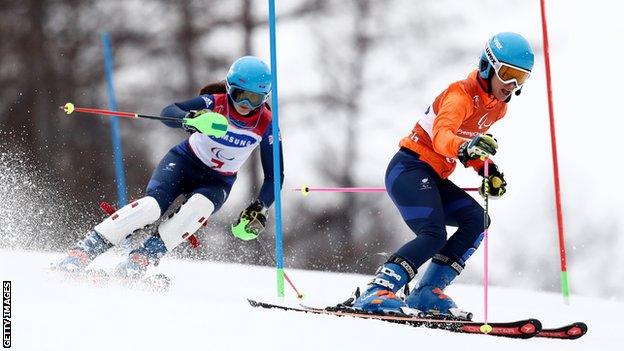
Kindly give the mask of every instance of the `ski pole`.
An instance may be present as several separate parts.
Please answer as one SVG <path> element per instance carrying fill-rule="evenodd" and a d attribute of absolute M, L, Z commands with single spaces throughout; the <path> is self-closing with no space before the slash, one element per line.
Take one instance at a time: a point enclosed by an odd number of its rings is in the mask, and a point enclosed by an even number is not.
<path fill-rule="evenodd" d="M 285 271 L 284 274 L 284 278 L 295 292 L 297 294 L 297 298 L 299 299 L 303 299 L 304 297 L 303 293 L 299 292 L 299 291 L 286 273 Z M 271 258 L 271 259 L 276 265 L 276 261 L 275 259 L 264 245 L 258 236 L 258 238 L 256 239 L 264 251 L 267 256 Z"/>
<path fill-rule="evenodd" d="M 319 187 L 315 188 L 306 186 L 299 188 L 293 188 L 292 191 L 299 192 L 306 196 L 311 192 L 318 192 L 341 193 L 371 193 L 386 192 L 386 188 L 382 187 L 324 187 L 326 188 Z M 467 191 L 478 191 L 478 188 L 462 188 L 462 190 Z"/>
<path fill-rule="evenodd" d="M 90 114 L 104 115 L 111 116 L 115 116 L 129 118 L 143 118 L 159 120 L 166 121 L 173 121 L 180 122 L 180 119 L 172 117 L 159 116 L 142 114 L 129 112 L 116 111 L 103 109 L 90 108 L 80 107 L 75 107 L 73 103 L 69 102 L 62 106 L 58 107 L 69 115 L 74 112 L 78 112 Z"/>
<path fill-rule="evenodd" d="M 489 174 L 489 160 L 487 157 L 484 161 L 483 193 L 484 201 L 484 324 L 480 327 L 480 331 L 487 334 L 492 331 L 492 327 L 488 323 L 488 283 L 489 279 L 488 260 L 488 224 L 489 218 L 488 214 L 489 210 L 489 184 L 488 180 Z"/>
<path fill-rule="evenodd" d="M 75 107 L 73 103 L 69 102 L 62 106 L 58 107 L 68 115 L 76 112 L 99 115 L 113 116 L 136 119 L 141 118 L 164 121 L 171 121 L 181 123 L 186 126 L 192 127 L 203 134 L 216 136 L 219 137 L 223 136 L 227 133 L 228 123 L 227 118 L 220 114 L 213 112 L 207 112 L 192 118 L 185 118 L 181 119 L 172 117 L 152 115 L 130 112 L 115 111 L 103 109 L 80 107 Z"/>

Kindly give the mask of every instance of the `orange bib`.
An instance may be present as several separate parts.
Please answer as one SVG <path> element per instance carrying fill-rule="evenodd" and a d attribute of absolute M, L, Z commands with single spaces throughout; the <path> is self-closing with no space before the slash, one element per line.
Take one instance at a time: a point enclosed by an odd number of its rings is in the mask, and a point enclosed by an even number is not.
<path fill-rule="evenodd" d="M 443 178 L 447 178 L 454 171 L 460 145 L 478 134 L 485 134 L 490 126 L 504 116 L 506 112 L 506 103 L 498 100 L 484 91 L 477 79 L 478 71 L 473 71 L 466 79 L 452 83 L 444 92 L 437 96 L 433 104 L 425 111 L 425 115 L 417 122 L 411 133 L 400 141 L 400 146 L 411 150 L 420 155 L 420 159 L 426 162 Z M 478 170 L 482 167 L 483 162 L 475 160 L 468 164 Z"/>

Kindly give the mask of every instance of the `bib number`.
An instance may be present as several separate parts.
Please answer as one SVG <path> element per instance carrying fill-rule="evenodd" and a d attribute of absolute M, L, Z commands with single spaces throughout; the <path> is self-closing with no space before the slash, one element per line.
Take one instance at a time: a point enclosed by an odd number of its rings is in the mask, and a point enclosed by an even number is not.
<path fill-rule="evenodd" d="M 224 162 L 220 160 L 213 158 L 212 157 L 211 162 L 215 165 L 212 168 L 218 169 L 222 167 L 224 164 Z"/>

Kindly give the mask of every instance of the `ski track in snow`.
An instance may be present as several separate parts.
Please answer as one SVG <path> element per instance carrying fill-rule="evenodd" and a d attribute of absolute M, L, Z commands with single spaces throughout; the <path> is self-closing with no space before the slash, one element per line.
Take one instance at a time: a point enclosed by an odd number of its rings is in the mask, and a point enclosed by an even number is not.
<path fill-rule="evenodd" d="M 619 317 L 624 309 L 624 304 L 618 301 L 572 296 L 571 306 L 565 306 L 559 294 L 495 287 L 490 288 L 490 321 L 500 321 L 531 317 L 539 318 L 547 328 L 578 320 L 587 322 L 589 333 L 576 341 L 538 339 L 514 340 L 486 336 L 453 334 L 448 332 L 345 317 L 323 316 L 253 308 L 246 301 L 247 296 L 275 302 L 275 272 L 272 268 L 219 263 L 165 259 L 156 270 L 171 276 L 173 283 L 170 292 L 160 294 L 136 291 L 113 285 L 98 287 L 58 281 L 46 274 L 50 263 L 58 260 L 63 254 L 19 251 L 0 251 L 0 279 L 12 281 L 12 350 L 249 350 L 381 350 L 403 348 L 463 349 L 469 344 L 471 349 L 488 350 L 612 350 L 624 342 L 624 337 L 621 333 L 624 323 Z M 357 285 L 365 285 L 368 276 L 311 271 L 286 270 L 294 282 L 306 295 L 306 303 L 313 305 L 335 304 L 345 299 Z M 474 310 L 476 320 L 482 317 L 483 301 L 482 286 L 457 285 L 448 289 L 449 293 L 462 307 Z M 94 267 L 111 269 L 121 257 L 106 254 L 94 263 Z M 286 301 L 295 303 L 294 295 L 286 285 Z"/>

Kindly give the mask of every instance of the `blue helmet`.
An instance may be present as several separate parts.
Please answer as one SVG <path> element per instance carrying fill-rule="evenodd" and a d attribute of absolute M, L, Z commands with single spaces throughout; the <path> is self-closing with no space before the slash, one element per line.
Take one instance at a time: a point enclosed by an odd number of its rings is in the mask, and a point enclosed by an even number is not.
<path fill-rule="evenodd" d="M 257 108 L 265 102 L 271 90 L 271 73 L 270 69 L 263 61 L 256 57 L 252 56 L 245 56 L 238 59 L 233 63 L 228 72 L 226 78 L 226 86 L 229 97 L 236 103 L 243 105 L 249 108 Z"/>
<path fill-rule="evenodd" d="M 534 55 L 531 46 L 527 40 L 519 34 L 511 32 L 503 32 L 496 35 L 489 39 L 481 55 L 479 66 L 479 74 L 484 79 L 489 79 L 494 73 L 498 73 L 499 68 L 492 65 L 499 62 L 504 65 L 512 66 L 530 72 L 534 65 Z M 518 85 L 522 85 L 523 82 L 518 82 Z M 490 53 L 494 56 L 488 57 Z"/>

